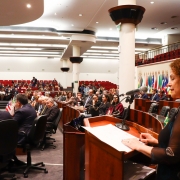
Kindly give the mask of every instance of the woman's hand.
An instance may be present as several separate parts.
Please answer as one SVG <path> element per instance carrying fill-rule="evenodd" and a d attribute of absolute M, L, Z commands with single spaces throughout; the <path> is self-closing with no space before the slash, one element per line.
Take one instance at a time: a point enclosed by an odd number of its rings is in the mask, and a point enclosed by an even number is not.
<path fill-rule="evenodd" d="M 132 138 L 130 139 L 124 139 L 123 138 L 122 143 L 133 150 L 137 150 L 139 147 L 140 146 L 145 145 L 143 143 L 136 138 Z"/>
<path fill-rule="evenodd" d="M 158 140 L 154 138 L 151 134 L 147 133 L 141 133 L 140 136 L 140 141 L 146 144 L 157 145 L 158 144 Z"/>

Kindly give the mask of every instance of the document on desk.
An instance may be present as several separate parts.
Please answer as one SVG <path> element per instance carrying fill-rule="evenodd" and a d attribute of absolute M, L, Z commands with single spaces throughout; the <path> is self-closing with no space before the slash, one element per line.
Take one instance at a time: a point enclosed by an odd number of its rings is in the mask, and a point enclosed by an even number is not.
<path fill-rule="evenodd" d="M 126 132 L 110 124 L 107 125 L 101 126 L 91 128 L 91 127 L 82 127 L 92 134 L 102 141 L 119 151 L 121 151 L 130 152 L 131 150 L 130 148 L 124 145 L 121 141 L 124 139 L 133 138 L 138 138 Z"/>

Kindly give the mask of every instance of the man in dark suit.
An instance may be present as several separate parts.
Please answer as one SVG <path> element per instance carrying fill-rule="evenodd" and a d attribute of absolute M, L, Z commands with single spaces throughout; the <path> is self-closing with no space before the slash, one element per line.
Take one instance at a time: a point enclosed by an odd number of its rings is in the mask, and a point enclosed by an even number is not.
<path fill-rule="evenodd" d="M 152 92 L 151 100 L 154 101 L 159 101 L 160 97 L 159 97 L 157 89 L 153 89 Z"/>
<path fill-rule="evenodd" d="M 46 100 L 46 105 L 48 109 L 47 110 L 45 113 L 46 116 L 47 114 L 47 122 L 53 122 L 58 116 L 59 112 L 59 108 L 55 105 L 54 104 L 54 100 L 52 98 L 48 98 L 47 102 Z M 52 126 L 53 125 L 51 125 L 47 123 L 46 127 L 48 128 Z"/>
<path fill-rule="evenodd" d="M 147 96 L 146 92 L 142 91 L 140 93 L 140 98 L 143 99 L 148 99 L 148 94 Z"/>
<path fill-rule="evenodd" d="M 3 120 L 12 119 L 12 117 L 8 111 L 0 111 L 0 121 Z"/>
<path fill-rule="evenodd" d="M 26 95 L 24 94 L 18 94 L 16 97 L 15 108 L 15 112 L 13 118 L 14 120 L 18 122 L 19 130 L 18 130 L 19 132 L 23 131 L 27 134 L 28 134 L 30 130 L 34 120 L 37 116 L 35 109 L 29 104 L 28 103 L 28 99 Z M 24 140 L 24 139 L 19 133 L 18 141 L 20 142 Z"/>

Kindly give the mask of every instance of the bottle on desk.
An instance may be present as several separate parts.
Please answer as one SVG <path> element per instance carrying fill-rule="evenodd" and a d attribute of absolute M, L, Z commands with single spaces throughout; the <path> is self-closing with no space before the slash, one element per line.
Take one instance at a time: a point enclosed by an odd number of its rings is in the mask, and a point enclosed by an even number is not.
<path fill-rule="evenodd" d="M 164 121 L 164 127 L 168 124 L 169 120 L 169 111 Z"/>

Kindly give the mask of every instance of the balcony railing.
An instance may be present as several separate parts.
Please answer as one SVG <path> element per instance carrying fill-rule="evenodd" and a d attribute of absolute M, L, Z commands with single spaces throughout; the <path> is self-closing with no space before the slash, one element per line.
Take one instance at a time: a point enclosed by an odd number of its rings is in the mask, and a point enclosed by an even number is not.
<path fill-rule="evenodd" d="M 164 46 L 159 47 L 151 50 L 146 51 L 137 55 L 136 56 L 135 65 L 137 66 L 147 64 L 154 63 L 162 61 L 171 60 L 171 59 L 180 58 L 180 42 L 178 42 Z"/>

